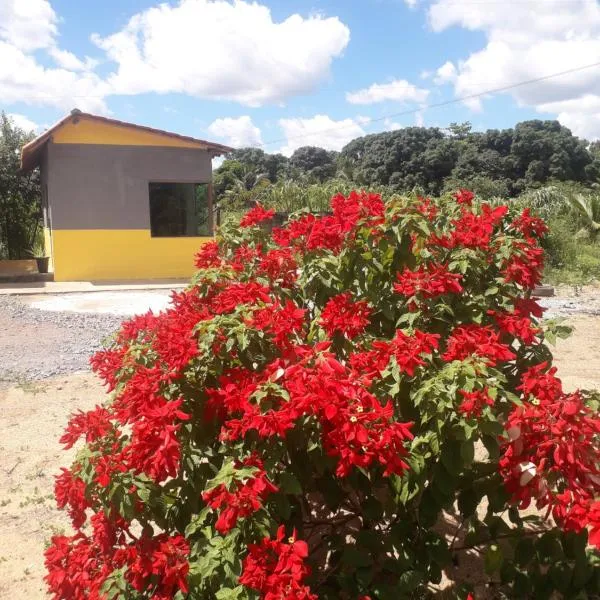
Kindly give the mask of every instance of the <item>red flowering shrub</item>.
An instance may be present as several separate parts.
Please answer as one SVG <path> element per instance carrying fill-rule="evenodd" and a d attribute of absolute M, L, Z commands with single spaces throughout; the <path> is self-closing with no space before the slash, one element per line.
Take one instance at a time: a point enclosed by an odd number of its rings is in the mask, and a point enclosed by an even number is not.
<path fill-rule="evenodd" d="M 82 443 L 74 465 L 56 478 L 56 500 L 72 519 L 75 535 L 54 537 L 46 553 L 47 585 L 53 598 L 70 600 L 128 598 L 247 600 L 424 598 L 469 550 L 480 554 L 499 598 L 589 597 L 600 588 L 600 499 L 600 422 L 592 393 L 564 393 L 545 342 L 564 332 L 558 324 L 538 321 L 543 311 L 531 296 L 531 287 L 541 280 L 543 223 L 525 211 L 516 215 L 511 207 L 483 205 L 465 189 L 450 199 L 382 199 L 377 195 L 357 192 L 333 198 L 330 216 L 301 215 L 271 233 L 264 224 L 273 214 L 259 206 L 245 216 L 240 227 L 227 227 L 195 257 L 198 270 L 188 290 L 173 295 L 172 307 L 157 315 L 144 315 L 125 322 L 110 346 L 92 358 L 93 368 L 107 385 L 111 396 L 103 406 L 73 416 L 61 441 L 67 448 Z M 466 599 L 470 587 L 460 580 L 450 593 Z M 520 511 L 534 505 L 540 516 L 524 517 Z"/>

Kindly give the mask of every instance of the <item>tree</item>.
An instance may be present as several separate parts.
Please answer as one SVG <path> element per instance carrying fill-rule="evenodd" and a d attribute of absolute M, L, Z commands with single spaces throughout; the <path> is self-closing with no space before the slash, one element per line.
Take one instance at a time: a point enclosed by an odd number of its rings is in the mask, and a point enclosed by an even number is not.
<path fill-rule="evenodd" d="M 41 194 L 38 168 L 26 174 L 20 173 L 20 149 L 35 137 L 34 132 L 27 132 L 16 126 L 3 111 L 0 116 L 0 255 L 10 259 L 20 259 L 28 256 L 40 231 L 41 222 Z"/>
<path fill-rule="evenodd" d="M 305 175 L 310 179 L 322 182 L 333 177 L 336 172 L 336 159 L 337 153 L 313 146 L 304 146 L 295 150 L 289 160 L 289 166 L 292 171 L 296 170 L 300 176 Z"/>

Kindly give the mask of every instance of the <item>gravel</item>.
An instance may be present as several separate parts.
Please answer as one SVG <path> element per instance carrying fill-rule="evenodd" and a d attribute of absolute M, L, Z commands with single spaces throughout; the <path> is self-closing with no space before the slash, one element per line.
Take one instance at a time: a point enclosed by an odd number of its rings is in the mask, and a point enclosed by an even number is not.
<path fill-rule="evenodd" d="M 30 307 L 15 296 L 0 296 L 0 385 L 26 381 L 31 381 L 89 369 L 89 356 L 102 345 L 102 341 L 118 328 L 124 317 L 111 314 L 44 311 Z"/>
<path fill-rule="evenodd" d="M 116 331 L 124 318 L 123 311 L 143 312 L 151 307 L 160 310 L 164 305 L 169 292 L 165 290 L 163 300 L 154 292 L 145 295 L 138 293 L 132 295 L 122 291 L 122 299 L 95 293 L 88 300 L 78 302 L 80 310 L 89 310 L 91 305 L 96 312 L 78 312 L 71 310 L 41 310 L 30 305 L 31 300 L 22 299 L 17 296 L 0 296 L 0 387 L 13 383 L 42 379 L 89 369 L 89 356 L 101 346 L 103 340 Z M 541 304 L 547 308 L 546 317 L 581 315 L 600 316 L 600 288 L 588 286 L 582 289 L 561 288 L 555 297 L 541 299 Z M 53 301 L 51 296 L 39 305 Z M 60 303 L 55 308 L 63 307 Z"/>

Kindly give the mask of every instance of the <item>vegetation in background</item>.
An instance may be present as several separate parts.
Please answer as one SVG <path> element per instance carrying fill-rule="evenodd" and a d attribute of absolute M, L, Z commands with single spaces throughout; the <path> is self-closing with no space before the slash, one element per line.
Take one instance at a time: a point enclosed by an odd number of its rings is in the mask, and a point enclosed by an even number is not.
<path fill-rule="evenodd" d="M 20 164 L 20 153 L 22 146 L 36 137 L 32 132 L 26 132 L 15 125 L 3 111 L 0 116 L 0 259 L 14 259 L 29 258 L 39 247 L 41 236 L 41 197 L 39 177 L 39 171 L 36 169 L 24 175 L 19 172 Z"/>
<path fill-rule="evenodd" d="M 234 151 L 215 173 L 215 186 L 217 198 L 241 177 L 261 177 L 272 183 L 288 179 L 300 182 L 316 183 L 334 179 L 345 179 L 357 186 L 380 187 L 385 186 L 401 194 L 419 188 L 423 193 L 436 195 L 442 192 L 466 187 L 485 197 L 514 197 L 531 187 L 539 187 L 550 181 L 572 181 L 587 185 L 598 181 L 600 173 L 600 149 L 597 143 L 591 144 L 572 135 L 571 131 L 556 121 L 531 120 L 523 122 L 510 129 L 473 132 L 469 123 L 453 124 L 446 130 L 435 127 L 410 127 L 364 136 L 351 141 L 338 153 L 311 146 L 300 147 L 288 158 L 280 154 L 268 154 L 257 148 L 244 148 Z"/>
<path fill-rule="evenodd" d="M 356 186 L 367 186 L 388 197 L 396 193 L 414 192 L 425 196 L 465 188 L 472 189 L 481 199 L 510 199 L 548 221 L 551 232 L 543 244 L 548 255 L 546 280 L 551 283 L 583 283 L 600 278 L 600 142 L 589 143 L 574 136 L 557 121 L 525 121 L 510 129 L 473 132 L 469 123 L 451 125 L 448 129 L 412 127 L 366 136 L 352 141 L 338 153 L 311 146 L 298 148 L 289 159 L 280 154 L 268 154 L 257 148 L 236 149 L 215 173 L 215 190 L 224 214 L 234 219 L 256 202 L 282 212 L 302 210 L 322 212 L 333 193 L 346 192 Z"/>

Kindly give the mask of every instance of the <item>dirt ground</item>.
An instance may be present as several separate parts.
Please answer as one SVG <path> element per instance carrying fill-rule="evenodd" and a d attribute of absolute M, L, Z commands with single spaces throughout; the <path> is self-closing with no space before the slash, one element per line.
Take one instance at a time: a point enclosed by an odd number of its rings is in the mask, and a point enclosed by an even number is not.
<path fill-rule="evenodd" d="M 61 467 L 69 464 L 72 454 L 62 451 L 58 441 L 70 413 L 77 409 L 88 410 L 103 399 L 103 390 L 90 373 L 78 373 L 39 381 L 22 382 L 0 391 L 0 599 L 21 600 L 39 600 L 47 598 L 43 581 L 44 572 L 42 555 L 45 545 L 53 534 L 69 530 L 67 518 L 55 508 L 53 497 L 53 477 Z M 575 328 L 575 334 L 569 340 L 559 340 L 555 353 L 556 364 L 567 389 L 583 388 L 600 388 L 600 316 L 584 315 L 571 315 L 567 319 Z"/>

